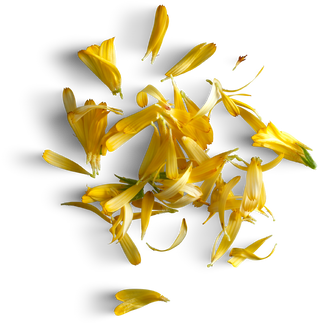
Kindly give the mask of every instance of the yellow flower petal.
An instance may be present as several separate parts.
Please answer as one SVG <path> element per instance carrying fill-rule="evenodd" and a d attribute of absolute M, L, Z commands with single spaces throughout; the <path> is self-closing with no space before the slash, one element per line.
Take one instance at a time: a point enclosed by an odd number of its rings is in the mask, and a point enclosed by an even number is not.
<path fill-rule="evenodd" d="M 67 203 L 63 203 L 60 205 L 73 206 L 85 209 L 93 212 L 109 223 L 111 223 L 111 219 L 106 215 L 101 212 L 98 208 L 92 205 L 87 204 L 82 202 L 65 202 Z"/>
<path fill-rule="evenodd" d="M 141 257 L 139 252 L 136 246 L 128 234 L 129 233 L 126 233 L 119 242 L 127 258 L 132 265 L 138 265 L 141 261 Z"/>
<path fill-rule="evenodd" d="M 151 35 L 149 41 L 147 50 L 145 55 L 142 60 L 146 59 L 151 52 L 152 52 L 152 56 L 151 63 L 153 64 L 156 57 L 158 53 L 169 24 L 169 16 L 167 15 L 167 11 L 165 6 L 161 5 L 157 7 L 154 24 Z"/>
<path fill-rule="evenodd" d="M 148 105 L 148 97 L 147 93 L 140 91 L 142 92 L 137 93 L 136 100 L 137 104 L 142 108 Z"/>
<path fill-rule="evenodd" d="M 131 311 L 142 307 L 147 305 L 152 302 L 161 301 L 167 302 L 170 300 L 156 292 L 151 290 L 141 289 L 128 289 L 119 292 L 115 295 L 118 300 L 123 301 L 123 303 L 117 306 L 114 311 L 117 316 L 125 314 Z"/>
<path fill-rule="evenodd" d="M 170 179 L 174 179 L 178 178 L 178 168 L 176 151 L 172 135 L 171 128 L 169 132 L 168 146 L 167 153 L 166 172 L 168 178 Z"/>
<path fill-rule="evenodd" d="M 226 227 L 226 230 L 230 239 L 229 239 L 224 235 L 216 251 L 215 252 L 216 246 L 216 245 L 223 231 L 221 231 L 214 244 L 213 250 L 212 252 L 211 263 L 207 266 L 209 267 L 213 265 L 219 258 L 223 256 L 230 247 L 234 241 L 241 226 L 242 220 L 242 218 L 240 212 L 236 210 L 231 213 L 228 224 Z"/>
<path fill-rule="evenodd" d="M 150 219 L 153 208 L 154 202 L 154 194 L 150 191 L 148 191 L 145 195 L 142 200 L 141 211 L 141 239 L 143 239 L 149 224 Z"/>
<path fill-rule="evenodd" d="M 50 150 L 45 150 L 42 157 L 48 163 L 59 168 L 70 171 L 84 174 L 89 175 L 94 178 L 94 176 L 88 172 L 79 165 L 71 160 L 65 157 Z"/>
<path fill-rule="evenodd" d="M 187 182 L 189 177 L 191 173 L 192 168 L 192 164 L 190 164 L 190 165 L 188 168 L 181 177 L 173 182 L 173 185 L 157 194 L 155 194 L 155 197 L 160 200 L 166 200 L 176 195 L 178 192 L 183 190 L 183 188 Z"/>
<path fill-rule="evenodd" d="M 98 186 L 91 188 L 89 186 L 86 192 L 82 197 L 82 202 L 85 203 L 89 203 L 93 202 L 98 201 L 100 202 L 113 197 L 117 195 L 121 190 L 125 188 L 125 185 L 116 183 L 117 184 L 107 184 Z"/>
<path fill-rule="evenodd" d="M 138 184 L 132 186 L 122 192 L 118 195 L 106 202 L 103 207 L 106 211 L 111 212 L 117 211 L 130 201 L 145 185 L 147 183 L 147 179 L 146 181 L 142 181 Z"/>
<path fill-rule="evenodd" d="M 187 225 L 185 219 L 183 218 L 181 226 L 179 233 L 177 237 L 173 243 L 168 249 L 162 250 L 157 249 L 152 247 L 147 243 L 148 247 L 154 251 L 163 252 L 169 251 L 170 250 L 174 248 L 180 244 L 184 239 L 187 233 Z"/>

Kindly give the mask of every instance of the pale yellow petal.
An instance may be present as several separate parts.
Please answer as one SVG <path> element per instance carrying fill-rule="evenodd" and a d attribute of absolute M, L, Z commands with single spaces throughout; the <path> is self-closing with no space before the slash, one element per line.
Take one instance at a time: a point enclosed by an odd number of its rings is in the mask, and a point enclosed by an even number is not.
<path fill-rule="evenodd" d="M 163 250 L 157 249 L 153 247 L 151 247 L 147 242 L 148 247 L 154 251 L 163 252 L 165 252 L 171 250 L 180 244 L 184 239 L 187 233 L 187 227 L 186 220 L 183 218 L 181 226 L 179 233 L 177 237 L 173 243 L 169 248 Z"/>
<path fill-rule="evenodd" d="M 90 175 L 91 177 L 95 177 L 79 165 L 71 160 L 65 157 L 50 150 L 45 150 L 42 157 L 48 163 L 59 168 L 70 171 L 83 174 Z"/>
<path fill-rule="evenodd" d="M 66 111 L 68 113 L 76 109 L 76 102 L 75 97 L 71 89 L 69 88 L 65 88 L 63 91 L 63 100 Z"/>
<path fill-rule="evenodd" d="M 171 129 L 170 128 L 169 134 L 168 147 L 167 152 L 166 171 L 167 177 L 170 179 L 174 179 L 178 178 L 178 168 L 176 151 L 173 138 L 172 135 Z"/>

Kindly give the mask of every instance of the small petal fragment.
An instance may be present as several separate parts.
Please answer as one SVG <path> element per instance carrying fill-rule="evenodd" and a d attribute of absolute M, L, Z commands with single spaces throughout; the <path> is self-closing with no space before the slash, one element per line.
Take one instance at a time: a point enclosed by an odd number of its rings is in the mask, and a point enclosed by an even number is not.
<path fill-rule="evenodd" d="M 247 55 L 243 56 L 239 56 L 239 57 L 233 69 L 233 72 L 239 64 L 246 60 Z"/>

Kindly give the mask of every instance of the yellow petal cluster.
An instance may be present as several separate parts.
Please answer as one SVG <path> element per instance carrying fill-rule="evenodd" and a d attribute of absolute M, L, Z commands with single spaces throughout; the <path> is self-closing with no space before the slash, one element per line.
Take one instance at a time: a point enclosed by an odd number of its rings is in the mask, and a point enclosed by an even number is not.
<path fill-rule="evenodd" d="M 141 289 L 128 289 L 118 292 L 115 296 L 118 300 L 123 302 L 116 307 L 114 311 L 115 315 L 119 316 L 140 308 L 145 306 L 153 302 L 160 301 L 168 302 L 170 300 L 165 297 L 157 292 L 151 290 Z"/>
<path fill-rule="evenodd" d="M 120 97 L 123 98 L 121 90 L 121 75 L 116 65 L 116 57 L 114 43 L 114 36 L 113 38 L 106 40 L 100 45 L 95 45 L 89 46 L 86 50 L 82 50 L 77 53 L 82 62 L 104 83 L 110 90 L 114 95 L 120 94 Z"/>
<path fill-rule="evenodd" d="M 93 100 L 87 100 L 84 106 L 76 107 L 76 103 L 74 95 L 71 89 L 65 88 L 63 92 L 63 98 L 68 120 L 76 136 L 82 145 L 87 155 L 86 163 L 90 163 L 94 175 L 100 171 L 100 159 L 101 155 L 106 155 L 107 149 L 104 141 L 107 124 L 107 116 L 111 111 L 117 114 L 122 114 L 122 110 L 109 107 L 103 102 L 98 105 L 97 106 Z"/>

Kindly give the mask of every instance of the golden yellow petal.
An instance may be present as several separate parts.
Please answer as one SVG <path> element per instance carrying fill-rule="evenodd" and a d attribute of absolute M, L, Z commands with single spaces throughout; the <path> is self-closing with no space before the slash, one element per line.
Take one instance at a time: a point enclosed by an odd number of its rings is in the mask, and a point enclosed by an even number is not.
<path fill-rule="evenodd" d="M 173 138 L 172 135 L 171 128 L 169 131 L 169 136 L 167 153 L 166 170 L 166 174 L 169 179 L 177 179 L 178 177 L 178 168 L 176 151 Z"/>
<path fill-rule="evenodd" d="M 79 165 L 71 160 L 65 157 L 50 150 L 45 150 L 42 157 L 48 163 L 59 168 L 66 170 L 83 174 L 90 175 L 91 177 L 95 177 Z"/>
<path fill-rule="evenodd" d="M 99 54 L 101 57 L 115 65 L 116 65 L 116 55 L 115 51 L 114 42 L 115 37 L 112 38 L 107 40 L 103 41 L 99 48 Z"/>
<path fill-rule="evenodd" d="M 246 184 L 245 191 L 248 197 L 251 201 L 256 200 L 258 199 L 260 195 L 263 182 L 262 169 L 260 163 L 261 165 L 261 161 L 259 158 L 255 158 L 253 157 L 247 171 L 246 180 Z"/>
<path fill-rule="evenodd" d="M 153 52 L 152 60 L 151 63 L 153 63 L 157 54 L 158 53 L 165 34 L 168 27 L 169 21 L 167 13 L 166 7 L 162 5 L 161 5 L 157 7 L 154 23 L 154 24 L 151 35 L 149 41 L 146 53 L 142 60 L 146 59 L 151 52 Z"/>
<path fill-rule="evenodd" d="M 280 154 L 279 156 L 272 161 L 266 164 L 262 165 L 261 164 L 261 168 L 263 172 L 271 169 L 280 163 L 280 161 L 284 158 L 284 154 Z"/>
<path fill-rule="evenodd" d="M 266 127 L 266 125 L 257 117 L 249 112 L 245 109 L 241 107 L 239 107 L 240 112 L 240 116 L 250 125 L 255 132 L 257 132 L 261 129 Z"/>
<path fill-rule="evenodd" d="M 119 242 L 127 258 L 132 265 L 138 265 L 141 261 L 141 257 L 139 252 L 136 246 L 128 234 L 127 232 L 120 241 L 121 242 Z"/>
<path fill-rule="evenodd" d="M 116 150 L 117 149 L 133 137 L 136 135 L 134 134 L 126 134 L 122 132 L 118 132 L 113 135 L 112 135 L 107 139 L 106 144 L 107 149 L 111 152 Z"/>
<path fill-rule="evenodd" d="M 141 239 L 143 239 L 149 224 L 150 219 L 153 208 L 154 202 L 154 194 L 150 191 L 148 191 L 145 195 L 142 200 L 141 211 Z"/>
<path fill-rule="evenodd" d="M 126 204 L 130 202 L 130 200 L 134 198 L 140 190 L 144 187 L 147 182 L 147 179 L 146 181 L 142 181 L 139 183 L 130 187 L 122 192 L 118 195 L 106 202 L 104 206 L 102 207 L 109 212 L 113 212 L 118 210 L 124 206 Z"/>
<path fill-rule="evenodd" d="M 170 198 L 174 196 L 178 193 L 183 190 L 183 188 L 187 182 L 189 177 L 191 173 L 192 168 L 192 164 L 190 164 L 190 166 L 188 168 L 181 177 L 177 180 L 175 180 L 173 185 L 172 185 L 168 188 L 164 190 L 159 193 L 155 194 L 155 197 L 160 200 L 165 200 Z"/>
<path fill-rule="evenodd" d="M 146 106 L 147 104 L 148 106 L 148 97 L 147 93 L 140 91 L 142 92 L 138 92 L 136 97 L 136 101 L 138 105 L 142 108 Z"/>
<path fill-rule="evenodd" d="M 146 87 L 137 94 L 137 103 L 142 103 L 145 101 L 144 96 L 144 94 L 150 95 L 151 96 L 158 100 L 158 103 L 164 108 L 170 110 L 171 108 L 171 107 L 168 102 L 160 92 L 158 89 L 151 85 L 147 85 Z"/>
<path fill-rule="evenodd" d="M 98 186 L 91 188 L 89 186 L 86 192 L 82 197 L 82 202 L 85 203 L 89 203 L 97 201 L 103 201 L 109 198 L 116 196 L 125 186 L 126 185 L 116 183 L 114 184 L 107 184 Z"/>
<path fill-rule="evenodd" d="M 188 137 L 182 137 L 183 148 L 190 159 L 196 162 L 200 165 L 201 164 L 205 161 L 210 159 L 209 155 L 192 139 Z"/>
<path fill-rule="evenodd" d="M 73 206 L 89 210 L 93 212 L 109 223 L 111 223 L 111 219 L 106 215 L 101 212 L 98 208 L 92 205 L 87 204 L 82 202 L 65 202 L 67 203 L 63 203 L 60 205 Z"/>

